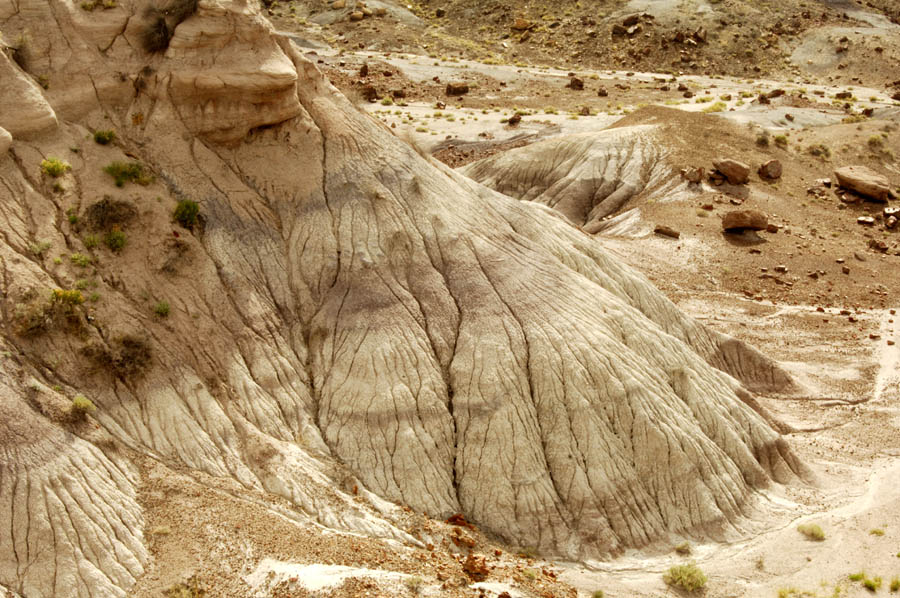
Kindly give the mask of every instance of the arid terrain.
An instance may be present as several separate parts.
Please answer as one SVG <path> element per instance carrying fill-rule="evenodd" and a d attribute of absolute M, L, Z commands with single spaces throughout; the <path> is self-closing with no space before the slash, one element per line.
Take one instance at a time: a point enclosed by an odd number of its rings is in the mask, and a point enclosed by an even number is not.
<path fill-rule="evenodd" d="M 892 0 L 620 0 L 499 3 L 492 0 L 298 0 L 0 1 L 0 598 L 442 596 L 511 598 L 900 596 L 900 260 L 900 10 Z"/>

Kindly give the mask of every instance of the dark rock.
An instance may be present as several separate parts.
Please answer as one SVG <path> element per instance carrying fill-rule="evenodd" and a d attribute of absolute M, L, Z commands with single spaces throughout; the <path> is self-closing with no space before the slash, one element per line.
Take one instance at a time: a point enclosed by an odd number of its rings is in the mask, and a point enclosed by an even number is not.
<path fill-rule="evenodd" d="M 766 215 L 758 211 L 752 210 L 739 210 L 730 212 L 724 216 L 722 223 L 723 229 L 727 232 L 742 232 L 748 230 L 759 231 L 766 230 L 768 223 Z"/>
<path fill-rule="evenodd" d="M 761 178 L 772 180 L 779 179 L 782 175 L 783 170 L 781 163 L 777 160 L 773 159 L 766 162 L 759 167 L 758 173 Z"/>
<path fill-rule="evenodd" d="M 670 227 L 663 225 L 659 225 L 655 227 L 654 232 L 659 235 L 668 237 L 676 239 L 680 239 L 680 232 L 675 230 Z"/>
<path fill-rule="evenodd" d="M 449 82 L 446 87 L 446 95 L 451 96 L 455 96 L 464 95 L 469 92 L 469 84 L 462 82 Z"/>

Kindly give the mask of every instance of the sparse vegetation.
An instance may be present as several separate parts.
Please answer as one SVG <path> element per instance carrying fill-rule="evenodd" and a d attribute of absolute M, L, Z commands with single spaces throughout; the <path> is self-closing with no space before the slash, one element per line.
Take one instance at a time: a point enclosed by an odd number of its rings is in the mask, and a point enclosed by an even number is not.
<path fill-rule="evenodd" d="M 117 187 L 123 187 L 126 182 L 130 182 L 146 186 L 153 180 L 151 175 L 145 171 L 144 166 L 138 162 L 123 162 L 115 161 L 103 168 L 104 172 L 112 176 Z"/>
<path fill-rule="evenodd" d="M 605 596 L 603 590 L 595 590 L 592 594 L 592 598 L 604 598 Z"/>
<path fill-rule="evenodd" d="M 675 552 L 680 555 L 690 555 L 692 552 L 692 548 L 689 542 L 685 541 L 675 547 Z"/>
<path fill-rule="evenodd" d="M 873 593 L 878 591 L 882 585 L 882 577 L 865 578 L 862 582 L 863 587 Z"/>
<path fill-rule="evenodd" d="M 58 158 L 50 157 L 41 161 L 40 167 L 43 173 L 53 178 L 58 178 L 70 170 L 71 170 L 71 165 L 67 162 Z"/>
<path fill-rule="evenodd" d="M 895 576 L 892 579 L 889 586 L 890 592 L 895 593 L 900 591 L 900 577 Z"/>
<path fill-rule="evenodd" d="M 798 531 L 809 539 L 816 541 L 822 541 L 826 538 L 824 532 L 820 526 L 816 524 L 802 524 L 797 527 Z"/>
<path fill-rule="evenodd" d="M 112 252 L 118 252 L 123 249 L 127 241 L 125 233 L 119 230 L 110 230 L 104 237 L 104 243 Z"/>
<path fill-rule="evenodd" d="M 92 361 L 99 368 L 109 373 L 125 379 L 132 379 L 140 376 L 149 365 L 152 355 L 151 348 L 148 342 L 142 338 L 132 334 L 128 334 L 119 337 L 111 343 L 111 348 L 97 342 L 92 343 L 82 348 L 82 353 Z"/>
<path fill-rule="evenodd" d="M 404 581 L 404 583 L 409 590 L 414 594 L 419 594 L 423 588 L 424 582 L 422 578 L 417 576 L 413 576 L 411 577 L 407 577 Z"/>
<path fill-rule="evenodd" d="M 154 313 L 158 316 L 162 318 L 168 317 L 170 310 L 170 304 L 166 301 L 162 300 L 162 301 L 157 302 L 154 308 Z"/>
<path fill-rule="evenodd" d="M 189 199 L 183 199 L 178 202 L 173 213 L 173 219 L 177 222 L 184 228 L 191 230 L 198 223 L 199 215 L 199 206 L 197 202 Z"/>
<path fill-rule="evenodd" d="M 94 133 L 93 137 L 95 142 L 101 145 L 107 145 L 113 142 L 116 138 L 116 134 L 114 130 L 99 130 Z"/>
<path fill-rule="evenodd" d="M 83 268 L 87 268 L 91 263 L 91 257 L 80 253 L 73 253 L 70 257 L 71 262 L 78 267 Z"/>
<path fill-rule="evenodd" d="M 670 567 L 663 577 L 665 584 L 672 586 L 691 592 L 697 591 L 706 585 L 708 578 L 696 564 L 691 563 Z"/>
<path fill-rule="evenodd" d="M 39 258 L 43 257 L 44 253 L 51 248 L 51 243 L 46 241 L 41 242 L 37 242 L 33 243 L 29 246 L 29 251 L 35 256 Z"/>
<path fill-rule="evenodd" d="M 773 138 L 775 145 L 783 149 L 787 147 L 789 142 L 786 135 L 781 134 L 777 135 Z"/>
<path fill-rule="evenodd" d="M 175 584 L 163 592 L 165 598 L 202 598 L 208 594 L 206 589 L 196 576 L 193 576 L 184 582 Z"/>
<path fill-rule="evenodd" d="M 705 113 L 711 113 L 722 112 L 727 109 L 727 104 L 722 101 L 716 101 L 716 102 L 706 107 L 702 111 Z"/>
<path fill-rule="evenodd" d="M 537 577 L 537 572 L 533 569 L 528 568 L 530 569 L 524 569 L 522 572 L 525 577 L 530 580 L 535 580 Z"/>
<path fill-rule="evenodd" d="M 83 395 L 79 394 L 74 397 L 71 404 L 69 412 L 72 419 L 78 421 L 84 420 L 86 416 L 95 412 L 96 411 L 96 407 L 92 401 Z"/>
<path fill-rule="evenodd" d="M 770 143 L 770 134 L 766 131 L 762 131 L 764 132 L 759 133 L 756 139 L 756 144 L 761 147 L 768 147 Z"/>
<path fill-rule="evenodd" d="M 96 235 L 90 234 L 83 237 L 83 243 L 86 249 L 92 249 L 96 248 L 99 244 L 99 239 Z"/>
<path fill-rule="evenodd" d="M 869 531 L 870 535 L 877 536 L 879 537 L 884 536 L 885 532 L 884 529 L 878 528 L 876 528 Z"/>
<path fill-rule="evenodd" d="M 818 144 L 814 145 L 810 145 L 807 149 L 807 151 L 810 155 L 827 159 L 831 157 L 831 151 L 826 145 L 822 144 Z"/>

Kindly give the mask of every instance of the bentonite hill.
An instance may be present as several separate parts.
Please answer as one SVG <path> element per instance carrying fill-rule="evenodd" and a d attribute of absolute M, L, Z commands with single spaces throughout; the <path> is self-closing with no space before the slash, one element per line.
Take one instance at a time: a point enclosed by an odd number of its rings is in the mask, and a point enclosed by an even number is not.
<path fill-rule="evenodd" d="M 205 0 L 143 1 L 0 0 L 0 597 L 81 597 L 568 596 L 849 596 L 900 591 L 898 353 L 893 318 L 900 284 L 897 226 L 900 27 L 893 4 L 713 2 L 512 3 Z"/>

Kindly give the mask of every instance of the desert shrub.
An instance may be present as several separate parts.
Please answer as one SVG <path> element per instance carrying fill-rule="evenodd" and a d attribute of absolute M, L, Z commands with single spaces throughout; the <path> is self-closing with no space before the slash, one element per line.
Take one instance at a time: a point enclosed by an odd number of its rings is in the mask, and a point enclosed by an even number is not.
<path fill-rule="evenodd" d="M 33 243 L 29 246 L 29 251 L 34 255 L 39 258 L 43 256 L 46 251 L 50 249 L 52 243 L 45 241 L 41 242 L 37 242 Z"/>
<path fill-rule="evenodd" d="M 678 565 L 670 567 L 667 572 L 663 575 L 663 579 L 666 584 L 672 586 L 691 592 L 698 590 L 704 587 L 709 578 L 693 562 L 688 564 Z"/>
<path fill-rule="evenodd" d="M 40 335 L 46 332 L 49 328 L 52 321 L 52 317 L 49 304 L 43 301 L 33 299 L 25 303 L 18 304 L 14 311 L 15 330 L 18 335 L 24 337 L 32 337 Z"/>
<path fill-rule="evenodd" d="M 409 577 L 404 580 L 406 587 L 413 593 L 418 595 L 421 591 L 424 583 L 422 578 L 417 576 L 412 576 L 414 577 Z"/>
<path fill-rule="evenodd" d="M 530 569 L 525 569 L 521 572 L 527 579 L 531 580 L 535 580 L 537 577 L 537 572 L 533 569 L 528 568 Z"/>
<path fill-rule="evenodd" d="M 51 303 L 54 305 L 69 307 L 80 305 L 85 301 L 80 290 L 75 289 L 71 290 L 54 289 L 51 294 Z"/>
<path fill-rule="evenodd" d="M 817 145 L 812 145 L 807 148 L 807 152 L 811 155 L 827 159 L 831 157 L 831 150 L 826 145 L 822 144 L 815 144 Z"/>
<path fill-rule="evenodd" d="M 197 202 L 189 199 L 182 199 L 177 204 L 173 212 L 173 219 L 183 227 L 190 230 L 197 224 L 199 216 L 199 206 Z"/>
<path fill-rule="evenodd" d="M 756 139 L 756 144 L 761 147 L 768 147 L 770 143 L 770 134 L 766 131 L 762 131 L 764 132 L 759 133 Z"/>
<path fill-rule="evenodd" d="M 80 253 L 73 253 L 70 257 L 70 261 L 75 265 L 81 268 L 85 268 L 89 266 L 91 262 L 91 257 Z"/>
<path fill-rule="evenodd" d="M 871 592 L 877 592 L 880 588 L 882 584 L 882 577 L 867 578 L 862 581 L 863 588 L 864 587 Z"/>
<path fill-rule="evenodd" d="M 96 248 L 99 244 L 99 238 L 95 235 L 91 234 L 85 236 L 83 240 L 84 246 L 88 249 L 92 249 Z"/>
<path fill-rule="evenodd" d="M 115 182 L 116 186 L 121 187 L 127 182 L 137 183 L 145 186 L 152 182 L 153 178 L 150 174 L 145 171 L 144 165 L 138 162 L 123 162 L 115 161 L 103 168 L 104 172 L 112 176 Z"/>
<path fill-rule="evenodd" d="M 96 411 L 96 407 L 92 401 L 83 395 L 79 394 L 74 397 L 70 406 L 69 412 L 72 419 L 79 421 L 85 419 L 87 415 L 94 413 Z"/>
<path fill-rule="evenodd" d="M 826 538 L 824 532 L 820 526 L 816 524 L 802 524 L 797 527 L 798 531 L 809 539 L 817 541 L 822 541 Z"/>
<path fill-rule="evenodd" d="M 170 313 L 170 304 L 166 301 L 162 300 L 162 301 L 157 302 L 154 308 L 154 313 L 158 316 L 163 318 L 167 317 Z"/>
<path fill-rule="evenodd" d="M 193 576 L 184 582 L 175 584 L 163 592 L 165 598 L 202 598 L 207 595 L 207 591 L 196 576 Z"/>
<path fill-rule="evenodd" d="M 85 210 L 84 218 L 91 230 L 107 230 L 117 226 L 126 224 L 136 217 L 137 211 L 133 205 L 127 202 L 113 199 L 109 196 L 105 196 L 101 199 L 90 206 Z"/>
<path fill-rule="evenodd" d="M 96 143 L 102 145 L 108 145 L 116 139 L 116 134 L 114 130 L 99 130 L 94 133 L 93 139 Z"/>
<path fill-rule="evenodd" d="M 604 598 L 605 594 L 602 590 L 597 590 L 592 593 L 592 598 Z"/>
<path fill-rule="evenodd" d="M 869 531 L 870 535 L 877 536 L 879 537 L 884 536 L 885 533 L 883 529 L 879 528 L 876 528 Z"/>
<path fill-rule="evenodd" d="M 777 135 L 774 137 L 774 141 L 777 146 L 781 148 L 786 148 L 788 145 L 788 140 L 787 136 L 782 134 L 783 135 Z"/>
<path fill-rule="evenodd" d="M 104 243 L 112 252 L 118 252 L 123 249 L 127 241 L 125 233 L 119 230 L 110 230 L 104 237 Z"/>
<path fill-rule="evenodd" d="M 713 113 L 725 111 L 727 108 L 727 103 L 720 101 L 718 101 L 713 104 L 704 108 L 702 112 L 709 113 Z"/>
<path fill-rule="evenodd" d="M 149 53 L 156 53 L 165 51 L 168 47 L 173 33 L 169 28 L 165 18 L 161 15 L 152 15 L 150 22 L 141 34 L 141 44 L 145 51 Z"/>
<path fill-rule="evenodd" d="M 82 348 L 82 353 L 94 363 L 100 369 L 124 379 L 132 379 L 140 376 L 149 365 L 152 355 L 149 343 L 142 338 L 132 334 L 117 337 L 108 347 L 98 343 L 92 343 Z"/>
<path fill-rule="evenodd" d="M 41 161 L 40 167 L 43 173 L 51 177 L 56 178 L 61 176 L 71 169 L 71 165 L 68 163 L 58 158 L 50 157 Z"/>
<path fill-rule="evenodd" d="M 689 542 L 685 541 L 675 547 L 675 552 L 680 555 L 689 555 L 693 552 Z"/>
<path fill-rule="evenodd" d="M 850 581 L 861 581 L 866 578 L 866 574 L 863 572 L 857 572 L 859 573 L 850 574 L 848 577 Z"/>
<path fill-rule="evenodd" d="M 893 577 L 890 583 L 890 592 L 894 593 L 900 591 L 900 577 Z"/>
<path fill-rule="evenodd" d="M 868 138 L 867 144 L 870 148 L 874 150 L 880 150 L 883 146 L 883 138 L 879 135 L 874 135 Z"/>

